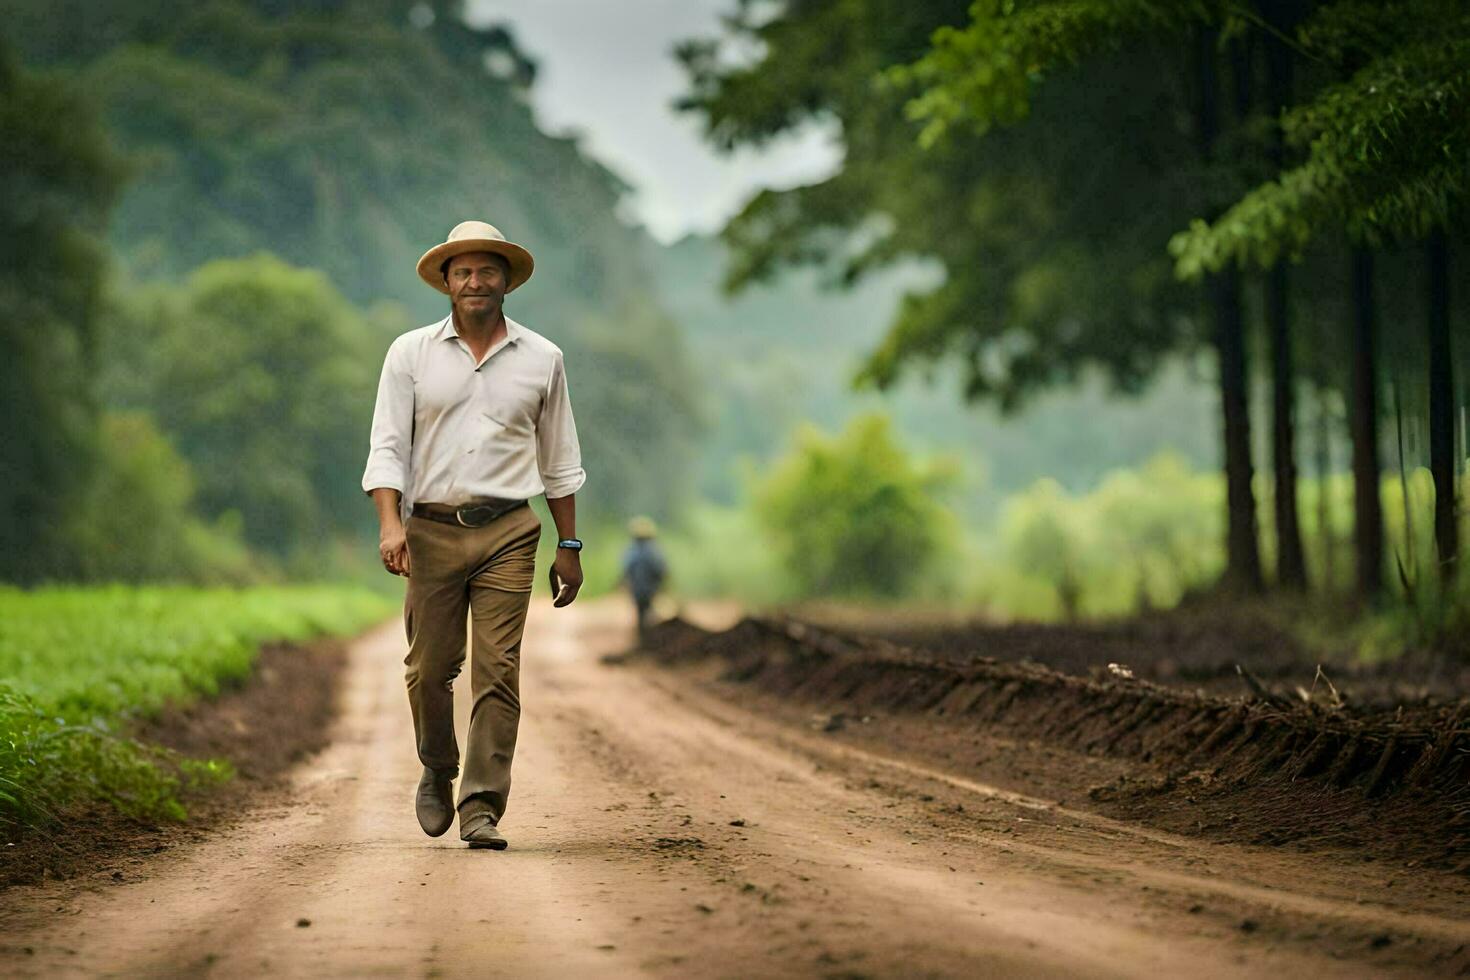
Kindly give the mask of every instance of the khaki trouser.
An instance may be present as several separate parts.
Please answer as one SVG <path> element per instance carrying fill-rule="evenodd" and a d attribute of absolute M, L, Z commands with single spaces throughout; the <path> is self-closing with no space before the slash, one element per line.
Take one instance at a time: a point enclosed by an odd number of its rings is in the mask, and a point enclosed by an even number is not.
<path fill-rule="evenodd" d="M 470 617 L 472 707 L 458 804 L 461 820 L 485 812 L 497 824 L 506 807 L 520 711 L 519 690 L 520 645 L 529 603 L 541 523 L 529 505 L 515 510 L 480 528 L 459 527 L 411 516 L 406 525 L 410 567 L 404 618 L 409 644 L 406 677 L 419 757 L 424 767 L 458 773 L 460 758 L 454 727 L 452 685 L 466 658 L 466 617 Z"/>

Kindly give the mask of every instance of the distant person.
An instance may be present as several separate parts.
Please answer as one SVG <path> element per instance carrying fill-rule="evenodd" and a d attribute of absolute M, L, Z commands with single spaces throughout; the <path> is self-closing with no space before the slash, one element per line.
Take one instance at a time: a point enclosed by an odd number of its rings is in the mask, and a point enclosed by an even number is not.
<path fill-rule="evenodd" d="M 634 517 L 629 524 L 629 533 L 634 539 L 622 557 L 622 577 L 636 603 L 638 635 L 642 637 L 648 627 L 652 601 L 667 575 L 667 563 L 655 540 L 658 531 L 653 521 L 646 517 Z"/>
<path fill-rule="evenodd" d="M 583 581 L 579 541 L 575 535 L 575 493 L 585 482 L 561 350 L 547 339 L 504 315 L 502 299 L 532 276 L 533 256 L 484 221 L 464 221 L 419 260 L 417 273 L 429 286 L 450 297 L 451 313 L 442 320 L 398 336 L 386 353 L 371 431 L 371 447 L 361 487 L 372 496 L 380 520 L 380 557 L 387 571 L 408 578 L 404 617 L 409 646 L 406 677 L 419 758 L 424 767 L 414 804 L 424 832 L 440 837 L 459 816 L 460 837 L 472 847 L 503 849 L 508 844 L 497 828 L 506 808 L 520 711 L 518 684 L 521 640 L 531 592 L 541 523 L 527 500 L 543 493 L 560 538 L 550 577 L 557 608 L 573 602 Z M 454 730 L 452 684 L 466 660 L 466 615 L 472 628 L 472 709 L 457 808 L 451 791 L 461 763 Z"/>

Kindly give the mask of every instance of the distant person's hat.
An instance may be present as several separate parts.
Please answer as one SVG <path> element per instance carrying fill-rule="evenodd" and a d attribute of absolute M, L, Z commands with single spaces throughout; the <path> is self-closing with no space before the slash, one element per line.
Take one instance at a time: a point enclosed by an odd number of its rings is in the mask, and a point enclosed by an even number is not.
<path fill-rule="evenodd" d="M 635 538 L 649 539 L 657 536 L 657 527 L 649 517 L 639 516 L 631 519 L 628 525 L 629 534 Z"/>
<path fill-rule="evenodd" d="M 474 252 L 487 252 L 505 257 L 510 267 L 510 278 L 506 291 L 513 291 L 531 277 L 534 266 L 533 257 L 526 249 L 510 241 L 494 226 L 482 221 L 468 220 L 456 225 L 450 232 L 445 242 L 427 251 L 418 262 L 417 271 L 421 279 L 441 293 L 449 293 L 443 270 L 444 264 L 454 256 Z"/>

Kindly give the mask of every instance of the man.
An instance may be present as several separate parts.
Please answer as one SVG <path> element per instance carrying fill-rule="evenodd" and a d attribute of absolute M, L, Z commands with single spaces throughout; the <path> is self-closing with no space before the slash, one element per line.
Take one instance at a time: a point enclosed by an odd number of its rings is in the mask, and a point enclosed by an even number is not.
<path fill-rule="evenodd" d="M 650 518 L 639 516 L 629 521 L 629 532 L 633 540 L 622 558 L 622 577 L 635 601 L 638 634 L 640 639 L 647 630 L 652 601 L 666 577 L 667 567 L 664 557 L 654 540 L 657 534 L 656 526 Z"/>
<path fill-rule="evenodd" d="M 460 837 L 472 847 L 503 849 L 508 844 L 497 828 L 507 803 L 520 708 L 518 689 L 520 645 L 532 585 L 540 522 L 526 501 L 543 492 L 560 540 L 550 575 L 555 607 L 572 603 L 583 581 L 575 522 L 575 493 L 585 481 L 560 348 L 503 314 L 503 298 L 529 278 L 535 265 L 529 252 L 483 221 L 464 221 L 418 261 L 419 278 L 450 298 L 451 312 L 444 320 L 403 334 L 394 341 L 385 358 L 371 431 L 371 447 L 362 484 L 374 501 L 380 521 L 380 557 L 387 571 L 408 578 L 404 617 L 409 646 L 406 678 L 420 761 L 424 767 L 414 803 L 420 824 L 429 836 L 441 836 L 459 815 Z M 457 806 L 452 792 L 460 761 L 454 728 L 452 685 L 466 658 L 466 617 L 470 618 L 472 707 Z"/>

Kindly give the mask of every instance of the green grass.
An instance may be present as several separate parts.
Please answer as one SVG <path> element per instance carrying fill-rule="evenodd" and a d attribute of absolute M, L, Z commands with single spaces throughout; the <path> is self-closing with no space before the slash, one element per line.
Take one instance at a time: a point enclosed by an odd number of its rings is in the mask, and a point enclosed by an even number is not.
<path fill-rule="evenodd" d="M 178 793 L 188 784 L 227 774 L 219 764 L 184 761 L 125 737 L 126 725 L 171 703 L 180 704 L 217 693 L 222 686 L 248 675 L 261 644 L 277 641 L 302 642 L 322 635 L 352 633 L 392 613 L 392 601 L 365 589 L 328 586 L 250 588 L 241 590 L 114 586 L 99 588 L 57 587 L 26 591 L 0 587 L 0 823 L 11 829 L 46 825 L 71 806 L 102 801 L 127 814 L 157 819 L 183 817 Z"/>

